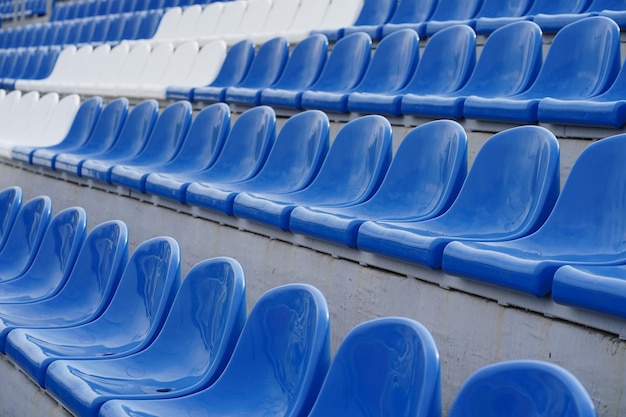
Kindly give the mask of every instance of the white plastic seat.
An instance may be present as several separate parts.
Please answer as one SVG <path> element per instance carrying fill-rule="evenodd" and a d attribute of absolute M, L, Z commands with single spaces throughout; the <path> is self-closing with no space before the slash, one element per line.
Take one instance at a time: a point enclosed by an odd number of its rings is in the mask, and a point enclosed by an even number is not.
<path fill-rule="evenodd" d="M 300 7 L 291 25 L 286 31 L 278 32 L 273 36 L 283 36 L 287 38 L 290 43 L 296 43 L 309 36 L 311 30 L 319 28 L 324 18 L 331 3 L 331 0 L 302 0 Z"/>
<path fill-rule="evenodd" d="M 93 54 L 93 47 L 90 45 L 86 45 L 79 48 L 71 61 L 63 72 L 59 72 L 58 76 L 54 78 L 49 77 L 40 84 L 37 89 L 41 92 L 50 92 L 57 91 L 61 88 L 66 88 L 74 83 L 76 80 L 81 78 L 84 71 Z"/>
<path fill-rule="evenodd" d="M 73 122 L 81 104 L 80 96 L 76 94 L 71 94 L 62 98 L 55 107 L 48 124 L 45 129 L 44 133 L 37 138 L 33 139 L 39 139 L 38 143 L 33 143 L 32 146 L 50 146 L 60 143 L 66 136 Z"/>
<path fill-rule="evenodd" d="M 205 44 L 200 50 L 187 76 L 184 80 L 176 80 L 173 85 L 189 87 L 195 87 L 209 85 L 217 76 L 227 55 L 227 45 L 222 39 Z"/>
<path fill-rule="evenodd" d="M 218 39 L 225 35 L 234 33 L 240 25 L 249 2 L 243 1 L 232 1 L 224 3 L 223 10 L 217 25 L 215 27 L 211 35 L 207 36 L 198 37 L 198 42 L 202 44 Z"/>
<path fill-rule="evenodd" d="M 66 73 L 71 70 L 75 56 L 77 52 L 77 48 L 72 45 L 64 48 L 60 53 L 50 75 L 46 78 L 41 80 L 27 80 L 21 79 L 17 80 L 15 85 L 16 89 L 25 90 L 38 90 L 42 84 L 52 82 L 61 77 Z"/>
<path fill-rule="evenodd" d="M 11 114 L 11 118 L 5 126 L 5 128 L 0 130 L 0 155 L 10 158 L 10 150 L 15 143 L 19 143 L 19 139 L 31 121 L 31 116 L 39 100 L 39 92 L 35 91 L 31 91 L 21 97 L 21 98 L 15 105 Z"/>
<path fill-rule="evenodd" d="M 106 43 L 95 48 L 86 63 L 79 77 L 73 80 L 66 81 L 59 86 L 59 91 L 70 93 L 77 93 L 83 84 L 96 82 L 99 78 L 110 57 L 111 47 Z"/>
<path fill-rule="evenodd" d="M 0 100 L 3 100 L 6 96 L 6 90 L 2 89 L 0 89 Z"/>
<path fill-rule="evenodd" d="M 21 99 L 23 93 L 19 90 L 14 90 L 5 96 L 5 97 L 0 103 L 0 126 L 8 126 L 11 120 L 18 103 Z M 1 138 L 2 133 L 0 133 Z"/>
<path fill-rule="evenodd" d="M 252 40 L 255 44 L 260 44 L 265 42 L 274 37 L 277 32 L 282 32 L 287 31 L 292 24 L 300 7 L 300 0 L 274 0 L 272 8 L 267 18 L 263 27 L 255 33 L 249 33 L 248 38 Z"/>
<path fill-rule="evenodd" d="M 80 94 L 93 95 L 101 95 L 98 88 L 101 84 L 112 84 L 117 80 L 126 60 L 128 57 L 130 49 L 130 44 L 122 43 L 114 47 L 110 52 L 107 59 L 102 68 L 97 79 L 90 80 L 77 83 L 75 87 L 75 92 Z"/>
<path fill-rule="evenodd" d="M 111 96 L 115 95 L 118 86 L 125 85 L 132 85 L 138 81 L 144 68 L 152 49 L 149 43 L 145 42 L 141 42 L 132 46 L 124 63 L 116 78 L 111 83 L 99 83 L 95 92 L 99 95 Z"/>
<path fill-rule="evenodd" d="M 233 33 L 223 35 L 222 38 L 230 45 L 232 45 L 240 40 L 247 39 L 249 34 L 259 32 L 264 26 L 267 20 L 273 5 L 272 0 L 254 0 L 249 2 L 240 24 L 238 28 Z"/>
<path fill-rule="evenodd" d="M 179 7 L 173 7 L 168 9 L 163 15 L 155 32 L 152 38 L 140 40 L 125 40 L 124 42 L 134 45 L 139 42 L 143 42 L 147 41 L 154 44 L 172 39 L 172 38 L 182 14 L 182 9 Z"/>
<path fill-rule="evenodd" d="M 197 22 L 193 33 L 188 37 L 182 37 L 175 40 L 176 43 L 180 43 L 206 38 L 208 38 L 213 35 L 215 30 L 222 15 L 224 7 L 224 2 L 214 2 L 204 7 L 204 8 Z"/>
<path fill-rule="evenodd" d="M 153 85 L 157 84 L 164 73 L 173 54 L 174 49 L 172 43 L 166 42 L 155 46 L 150 53 L 144 63 L 143 70 L 138 74 L 137 78 L 125 83 L 123 82 L 116 86 L 115 91 L 115 96 L 130 96 L 135 97 L 139 95 L 138 91 L 142 85 Z"/>
<path fill-rule="evenodd" d="M 193 35 L 197 24 L 202 13 L 202 7 L 199 5 L 193 5 L 184 9 L 171 36 L 168 40 L 170 42 L 174 42 L 178 39 L 188 38 Z"/>
<path fill-rule="evenodd" d="M 332 0 L 323 19 L 318 27 L 311 29 L 328 30 L 335 30 L 351 26 L 355 23 L 363 6 L 364 0 Z"/>

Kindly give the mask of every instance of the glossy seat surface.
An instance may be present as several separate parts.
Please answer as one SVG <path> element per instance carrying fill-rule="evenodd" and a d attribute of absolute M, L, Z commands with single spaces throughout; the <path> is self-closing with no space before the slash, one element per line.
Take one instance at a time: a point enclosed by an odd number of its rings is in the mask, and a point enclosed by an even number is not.
<path fill-rule="evenodd" d="M 471 96 L 464 102 L 464 117 L 471 118 L 528 123 L 537 122 L 537 109 L 541 98 L 548 97 L 571 100 L 589 98 L 603 93 L 613 82 L 620 68 L 619 37 L 619 28 L 616 23 L 607 18 L 597 16 L 584 19 L 566 26 L 556 34 L 535 81 L 525 92 L 508 97 L 483 98 Z"/>
<path fill-rule="evenodd" d="M 446 120 L 427 123 L 413 129 L 404 137 L 395 155 L 380 187 L 369 200 L 354 206 L 320 208 L 314 207 L 296 207 L 291 213 L 289 227 L 293 232 L 306 234 L 329 240 L 352 247 L 356 246 L 358 229 L 362 223 L 368 220 L 421 220 L 434 217 L 442 213 L 451 205 L 464 181 L 467 170 L 467 137 L 463 128 L 455 122 Z"/>
<path fill-rule="evenodd" d="M 395 7 L 395 1 L 385 0 L 374 1 L 354 0 L 347 0 L 349 1 L 337 2 L 331 1 L 329 6 L 323 19 L 318 26 L 311 31 L 311 34 L 323 34 L 329 41 L 334 42 L 344 35 L 345 28 L 349 27 L 355 24 L 358 19 L 367 20 L 366 16 L 372 15 L 372 20 L 376 18 L 375 14 L 382 9 Z M 381 16 L 380 21 L 384 18 Z"/>
<path fill-rule="evenodd" d="M 197 391 L 210 385 L 219 377 L 230 358 L 246 319 L 245 282 L 243 269 L 237 261 L 227 258 L 214 258 L 199 263 L 192 267 L 182 283 L 161 331 L 152 344 L 142 351 L 129 356 L 115 359 L 75 360 L 58 360 L 49 366 L 46 373 L 46 389 L 76 415 L 97 417 L 100 406 L 106 401 L 112 399 L 148 399 L 177 397 Z"/>
<path fill-rule="evenodd" d="M 484 0 L 482 7 L 470 23 L 478 34 L 489 34 L 506 24 L 521 20 L 525 20 L 525 15 L 535 2 L 535 0 Z"/>
<path fill-rule="evenodd" d="M 307 415 L 327 371 L 330 360 L 329 326 L 328 309 L 323 296 L 317 289 L 305 284 L 290 284 L 270 290 L 259 298 L 249 315 L 232 356 L 223 373 L 213 385 L 197 393 L 172 399 L 154 400 L 112 400 L 102 406 L 99 416 L 131 416 L 186 415 L 189 411 L 214 416 L 244 415 L 249 416 L 296 416 Z"/>
<path fill-rule="evenodd" d="M 219 180 L 213 182 L 210 176 L 205 180 L 190 184 L 186 193 L 186 203 L 197 205 L 214 210 L 218 210 L 232 216 L 233 201 L 237 194 L 244 191 L 281 193 L 294 192 L 307 186 L 317 174 L 328 150 L 329 142 L 329 124 L 327 116 L 320 111 L 306 111 L 293 116 L 287 120 L 283 126 L 258 174 L 244 181 L 225 183 Z"/>
<path fill-rule="evenodd" d="M 522 20 L 508 25 L 493 32 L 486 40 L 477 63 L 465 85 L 457 90 L 439 94 L 409 94 L 402 99 L 401 106 L 401 113 L 431 117 L 445 117 L 459 119 L 463 118 L 463 107 L 465 100 L 468 96 L 490 97 L 504 97 L 514 95 L 525 91 L 534 81 L 541 67 L 542 61 L 542 33 L 538 26 L 531 22 Z"/>
<path fill-rule="evenodd" d="M 525 360 L 519 360 L 493 364 L 480 369 L 470 376 L 464 384 L 453 402 L 448 417 L 469 417 L 478 415 L 486 417 L 493 417 L 505 415 L 512 417 L 538 417 L 548 415 L 556 417 L 596 417 L 597 415 L 592 399 L 584 387 L 574 375 L 557 365 L 541 361 Z"/>
<path fill-rule="evenodd" d="M 269 0 L 256 0 L 252 2 L 247 2 L 247 6 L 243 15 L 238 25 L 230 30 L 228 32 L 218 36 L 229 44 L 233 44 L 243 39 L 248 38 L 248 33 L 255 33 L 259 31 L 264 27 L 273 6 L 273 1 Z"/>
<path fill-rule="evenodd" d="M 552 32 L 556 32 L 569 24 L 587 17 L 598 15 L 602 10 L 624 10 L 625 6 L 624 2 L 620 0 L 592 0 L 588 2 L 574 1 L 568 9 L 562 10 L 557 13 L 540 13 L 533 16 L 533 20 L 541 27 L 543 31 L 547 33 Z"/>
<path fill-rule="evenodd" d="M 359 31 L 367 33 L 371 37 L 373 41 L 379 41 L 383 36 L 383 25 L 392 22 L 397 22 L 402 19 L 412 22 L 417 22 L 423 20 L 418 17 L 423 14 L 429 14 L 433 10 L 428 10 L 429 4 L 435 4 L 430 0 L 404 0 L 398 3 L 394 1 L 385 1 L 381 2 L 365 1 L 363 9 L 354 25 L 345 28 L 340 35 L 343 36 Z"/>
<path fill-rule="evenodd" d="M 327 375 L 309 417 L 321 417 L 333 415 L 372 417 L 393 416 L 441 417 L 440 361 L 437 347 L 433 338 L 426 328 L 413 320 L 397 317 L 387 317 L 369 321 L 356 326 L 346 335 L 335 354 Z"/>
<path fill-rule="evenodd" d="M 45 387 L 45 375 L 47 367 L 55 360 L 61 359 L 98 358 L 111 358 L 125 356 L 144 349 L 151 343 L 160 330 L 180 283 L 180 255 L 178 245 L 172 238 L 158 237 L 144 242 L 135 249 L 119 278 L 119 284 L 112 288 L 113 294 L 108 293 L 109 299 L 98 299 L 98 314 L 87 323 L 67 328 L 27 329 L 17 329 L 10 332 L 5 344 L 5 351 L 12 361 L 34 379 L 41 387 Z"/>
<path fill-rule="evenodd" d="M 450 26 L 464 22 L 465 20 L 473 18 L 479 10 L 484 0 L 439 0 L 430 18 L 422 24 L 416 28 L 420 37 L 429 37 L 433 35 L 437 32 Z"/>
<path fill-rule="evenodd" d="M 529 236 L 496 245 L 488 243 L 456 243 L 444 252 L 444 270 L 474 279 L 543 297 L 551 291 L 554 272 L 562 265 L 584 265 L 621 264 L 626 263 L 626 249 L 622 237 L 624 203 L 621 197 L 626 178 L 621 167 L 621 161 L 626 150 L 626 135 L 617 135 L 589 145 L 578 157 L 570 172 L 552 212 L 541 228 Z"/>
<path fill-rule="evenodd" d="M 240 193 L 235 197 L 233 209 L 235 216 L 247 218 L 285 230 L 289 230 L 289 220 L 292 210 L 299 205 L 312 206 L 346 206 L 358 204 L 370 198 L 378 188 L 388 168 L 391 158 L 391 127 L 388 121 L 380 116 L 365 116 L 345 124 L 337 134 L 315 179 L 304 189 L 289 193 Z"/>
<path fill-rule="evenodd" d="M 272 7 L 262 28 L 255 32 L 250 32 L 246 34 L 248 38 L 252 40 L 255 44 L 260 44 L 274 37 L 275 33 L 288 30 L 294 19 L 300 7 L 300 1 L 284 0 L 273 0 Z"/>
<path fill-rule="evenodd" d="M 10 231 L 21 208 L 23 195 L 21 187 L 16 186 L 12 186 L 0 190 L 0 250 L 3 248 L 8 238 Z"/>
<path fill-rule="evenodd" d="M 559 193 L 559 148 L 555 136 L 546 129 L 535 126 L 522 126 L 498 133 L 485 142 L 479 151 L 460 191 L 450 208 L 440 216 L 427 220 L 415 222 L 365 222 L 359 230 L 357 245 L 361 249 L 421 264 L 434 269 L 441 268 L 443 249 L 452 241 L 504 241 L 527 235 L 539 228 L 550 212 Z"/>

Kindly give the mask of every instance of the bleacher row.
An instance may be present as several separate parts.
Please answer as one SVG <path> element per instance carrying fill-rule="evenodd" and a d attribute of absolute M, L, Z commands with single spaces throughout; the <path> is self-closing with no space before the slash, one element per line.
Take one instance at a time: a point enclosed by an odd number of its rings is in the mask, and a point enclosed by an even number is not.
<path fill-rule="evenodd" d="M 5 356 L 76 416 L 238 415 L 327 416 L 399 416 L 441 417 L 440 353 L 429 331 L 417 321 L 399 317 L 383 317 L 357 325 L 346 336 L 331 361 L 328 308 L 323 294 L 311 285 L 295 283 L 273 288 L 260 297 L 246 316 L 246 282 L 243 267 L 233 258 L 219 257 L 198 262 L 181 280 L 180 248 L 173 238 L 157 237 L 140 243 L 129 257 L 127 225 L 119 220 L 106 221 L 87 231 L 87 213 L 80 207 L 67 208 L 52 216 L 51 200 L 45 195 L 23 202 L 19 186 L 0 190 L 0 348 Z M 519 360 L 498 363 L 484 367 L 470 376 L 456 395 L 448 417 L 524 415 L 536 409 L 553 417 L 597 417 L 590 395 L 574 375 L 559 366 L 541 361 Z"/>
<path fill-rule="evenodd" d="M 0 3 L 0 21 L 14 18 L 16 14 L 21 17 L 45 16 L 47 12 L 47 0 L 21 0 L 17 2 L 13 0 L 2 0 Z"/>

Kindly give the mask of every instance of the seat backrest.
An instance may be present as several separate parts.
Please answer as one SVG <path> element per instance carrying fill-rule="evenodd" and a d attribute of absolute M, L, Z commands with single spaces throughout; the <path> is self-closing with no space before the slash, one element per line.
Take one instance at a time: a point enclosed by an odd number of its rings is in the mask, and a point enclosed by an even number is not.
<path fill-rule="evenodd" d="M 189 41 L 182 44 L 178 45 L 172 54 L 163 73 L 156 83 L 156 85 L 163 86 L 174 85 L 183 80 L 185 80 L 199 53 L 199 46 L 197 42 L 193 41 Z"/>
<path fill-rule="evenodd" d="M 22 72 L 13 78 L 26 79 L 34 79 L 41 78 L 38 75 L 41 66 L 48 56 L 48 48 L 39 48 L 31 54 L 30 58 L 27 63 Z"/>
<path fill-rule="evenodd" d="M 224 7 L 222 2 L 215 2 L 205 6 L 201 14 L 198 19 L 192 36 L 202 39 L 204 37 L 211 36 L 219 23 L 223 12 Z"/>
<path fill-rule="evenodd" d="M 464 85 L 475 65 L 476 59 L 476 35 L 470 27 L 465 25 L 456 25 L 437 32 L 429 39 L 422 53 L 412 78 L 402 91 L 403 93 L 432 94 L 445 93 L 457 90 Z"/>
<path fill-rule="evenodd" d="M 126 40 L 134 40 L 138 38 L 138 33 L 140 27 L 144 21 L 150 19 L 151 14 L 147 12 L 138 12 L 133 14 L 125 15 L 121 15 L 121 19 L 120 17 L 122 27 L 121 32 L 119 36 L 119 41 Z M 156 19 L 158 23 L 160 17 Z M 154 34 L 152 32 L 148 38 Z M 159 23 L 155 24 L 155 29 L 158 24 Z"/>
<path fill-rule="evenodd" d="M 145 15 L 141 21 L 134 38 L 132 39 L 148 39 L 152 38 L 155 34 L 162 19 L 164 12 L 161 10 L 152 10 Z"/>
<path fill-rule="evenodd" d="M 224 3 L 223 10 L 217 25 L 215 27 L 211 34 L 212 35 L 216 36 L 235 33 L 243 20 L 248 3 L 244 1 L 232 1 Z"/>
<path fill-rule="evenodd" d="M 617 10 L 622 11 L 626 10 L 626 6 L 622 0 L 592 0 L 590 4 L 583 10 L 586 12 L 599 12 L 605 10 Z"/>
<path fill-rule="evenodd" d="M 80 96 L 76 94 L 71 94 L 62 98 L 54 108 L 49 121 L 44 130 L 42 131 L 41 138 L 37 143 L 47 146 L 59 143 L 66 137 L 76 117 L 81 104 L 80 101 Z"/>
<path fill-rule="evenodd" d="M 31 51 L 27 49 L 18 49 L 13 56 L 13 59 L 4 67 L 2 72 L 2 76 L 7 77 L 17 77 L 23 71 L 25 66 L 26 66 L 31 55 Z"/>
<path fill-rule="evenodd" d="M 263 165 L 274 142 L 275 136 L 275 114 L 272 108 L 267 106 L 258 106 L 245 111 L 239 116 L 232 127 L 228 136 L 225 141 L 221 152 L 211 167 L 203 173 L 203 177 L 214 178 L 223 182 L 234 182 L 248 179 L 255 175 Z"/>
<path fill-rule="evenodd" d="M 397 6 L 397 1 L 393 0 L 378 0 L 374 1 L 370 0 L 364 0 L 363 5 L 355 21 L 354 26 L 367 25 L 381 25 L 389 21 L 389 20 L 393 15 Z"/>
<path fill-rule="evenodd" d="M 282 37 L 276 37 L 264 43 L 259 49 L 251 64 L 248 72 L 243 80 L 237 84 L 238 87 L 255 88 L 261 88 L 266 87 L 274 83 L 281 75 L 289 55 L 289 44 L 286 38 Z"/>
<path fill-rule="evenodd" d="M 29 122 L 21 127 L 21 131 L 19 134 L 19 143 L 28 144 L 33 144 L 40 140 L 47 134 L 46 130 L 56 107 L 59 101 L 59 93 L 48 93 L 39 99 L 32 109 L 28 117 Z"/>
<path fill-rule="evenodd" d="M 12 228 L 18 213 L 22 205 L 22 199 L 23 195 L 21 187 L 13 186 L 0 190 L 0 250 L 3 248 L 9 235 L 11 228 Z"/>
<path fill-rule="evenodd" d="M 199 5 L 192 5 L 184 9 L 176 25 L 171 34 L 170 39 L 178 39 L 190 37 L 194 34 L 196 26 L 201 15 L 202 11 L 202 7 Z"/>
<path fill-rule="evenodd" d="M 172 39 L 173 34 L 180 19 L 182 14 L 182 9 L 178 7 L 174 7 L 169 9 L 164 13 L 154 34 L 151 39 L 155 41 L 158 40 L 162 40 L 166 41 Z"/>
<path fill-rule="evenodd" d="M 3 276 L 3 278 L 15 277 L 21 275 L 31 264 L 35 254 L 39 247 L 44 234 L 50 222 L 52 204 L 50 198 L 46 196 L 41 196 L 34 198 L 23 204 L 15 219 L 14 223 L 6 239 L 5 245 L 0 252 L 0 258 L 9 264 L 3 271 L 8 276 Z"/>
<path fill-rule="evenodd" d="M 351 34 L 342 38 L 336 42 L 317 81 L 309 89 L 317 91 L 345 91 L 357 85 L 361 79 L 370 61 L 371 47 L 371 39 L 367 34 L 358 32 Z"/>
<path fill-rule="evenodd" d="M 474 17 L 478 11 L 483 1 L 484 0 L 439 0 L 429 20 L 438 21 L 459 20 L 470 19 Z"/>
<path fill-rule="evenodd" d="M 479 415 L 485 417 L 493 417 L 505 415 L 512 417 L 536 417 L 548 415 L 556 417 L 596 417 L 597 415 L 592 399 L 584 387 L 573 374 L 557 365 L 541 361 L 519 360 L 493 364 L 480 369 L 470 376 L 465 382 L 453 402 L 448 417 L 467 417 Z"/>
<path fill-rule="evenodd" d="M 141 42 L 132 47 L 124 63 L 117 79 L 117 83 L 124 84 L 133 84 L 137 83 L 145 68 L 148 60 L 151 55 L 151 48 L 149 44 Z"/>
<path fill-rule="evenodd" d="M 108 62 L 111 49 L 110 45 L 106 44 L 102 44 L 94 49 L 89 60 L 85 63 L 84 68 L 79 77 L 74 80 L 76 82 L 95 82 L 100 79 L 100 75 L 104 67 Z"/>
<path fill-rule="evenodd" d="M 93 18 L 89 18 L 84 20 L 81 26 L 77 36 L 73 43 L 84 44 L 92 41 L 92 39 L 98 19 Z"/>
<path fill-rule="evenodd" d="M 7 126 L 11 123 L 14 112 L 15 112 L 22 97 L 22 92 L 19 90 L 14 90 L 5 96 L 5 97 L 0 103 L 0 125 Z M 3 137 L 0 135 L 0 139 Z"/>
<path fill-rule="evenodd" d="M 125 24 L 129 17 L 128 15 L 112 15 L 107 17 L 108 25 L 105 33 L 102 42 L 114 42 L 116 43 L 122 40 L 122 33 L 125 27 Z"/>
<path fill-rule="evenodd" d="M 344 1 L 331 1 L 331 2 L 322 21 L 316 29 L 325 30 L 339 29 L 353 25 L 357 19 L 363 8 L 364 0 L 346 0 Z M 369 3 L 391 3 L 389 0 L 381 1 L 376 0 Z"/>
<path fill-rule="evenodd" d="M 620 67 L 620 49 L 619 27 L 613 20 L 600 16 L 596 16 L 580 20 L 570 24 L 557 32 L 535 81 L 526 93 L 530 96 L 542 98 L 548 96 L 566 99 L 588 98 L 601 93 L 608 88 L 618 74 Z"/>
<path fill-rule="evenodd" d="M 16 138 L 22 137 L 25 128 L 32 123 L 31 116 L 40 98 L 38 91 L 30 91 L 22 96 L 20 100 L 16 103 L 11 112 L 11 118 L 0 132 L 0 139 L 4 140 L 15 141 Z M 58 93 L 56 97 L 58 98 Z"/>
<path fill-rule="evenodd" d="M 302 90 L 311 85 L 316 81 L 325 65 L 327 59 L 328 49 L 328 41 L 326 37 L 320 34 L 316 34 L 310 36 L 299 42 L 295 45 L 289 58 L 285 65 L 284 70 L 281 76 L 271 87 L 273 88 L 291 90 Z"/>
<path fill-rule="evenodd" d="M 225 60 L 227 53 L 227 44 L 222 40 L 218 40 L 208 43 L 201 47 L 188 72 L 185 78 L 177 80 L 174 85 L 183 85 L 193 87 L 205 86 L 213 82 L 221 69 Z"/>
<path fill-rule="evenodd" d="M 529 16 L 533 16 L 540 13 L 545 14 L 582 13 L 589 2 L 589 0 L 534 0 L 533 4 L 526 14 Z"/>
<path fill-rule="evenodd" d="M 245 34 L 255 33 L 259 31 L 263 28 L 271 10 L 273 2 L 270 0 L 254 0 L 256 1 L 249 2 L 239 25 L 236 30 L 236 33 Z"/>
<path fill-rule="evenodd" d="M 332 415 L 359 417 L 407 416 L 424 417 L 441 416 L 441 385 L 439 353 L 433 337 L 425 327 L 411 319 L 396 317 L 387 317 L 365 322 L 355 327 L 345 336 L 334 357 L 327 375 L 309 417 L 320 417 Z"/>
<path fill-rule="evenodd" d="M 264 33 L 284 31 L 288 29 L 292 23 L 292 22 L 295 17 L 300 5 L 300 1 L 294 0 L 275 0 L 263 27 L 260 31 Z"/>
<path fill-rule="evenodd" d="M 97 80 L 93 80 L 96 85 L 113 83 L 117 80 L 126 60 L 128 57 L 130 50 L 128 43 L 120 43 L 113 48 L 110 52 L 107 60 L 104 64 Z"/>
<path fill-rule="evenodd" d="M 194 404 L 202 411 L 211 410 L 212 401 L 224 402 L 237 401 L 237 411 L 243 413 L 259 409 L 270 410 L 279 415 L 307 415 L 322 382 L 330 361 L 329 327 L 328 308 L 323 295 L 315 288 L 306 284 L 289 284 L 268 291 L 259 298 L 249 315 L 230 360 L 219 379 L 209 388 L 195 398 L 199 401 Z"/>
<path fill-rule="evenodd" d="M 98 43 L 105 42 L 109 30 L 110 22 L 110 18 L 106 17 L 101 17 L 95 18 L 95 25 L 91 36 L 88 40 L 88 42 Z"/>
<path fill-rule="evenodd" d="M 288 31 L 309 31 L 318 28 L 323 20 L 332 0 L 301 0 L 300 6 L 289 27 Z"/>
<path fill-rule="evenodd" d="M 146 61 L 142 71 L 135 83 L 141 85 L 153 85 L 158 84 L 159 79 L 163 76 L 167 67 L 171 61 L 174 53 L 174 49 L 172 44 L 168 42 L 163 42 L 154 47 L 151 52 Z"/>
<path fill-rule="evenodd" d="M 523 16 L 535 0 L 483 0 L 482 6 L 475 16 L 477 18 L 486 17 L 490 18 L 499 17 L 514 17 Z"/>
<path fill-rule="evenodd" d="M 93 47 L 90 45 L 86 45 L 79 48 L 76 52 L 71 61 L 71 64 L 64 68 L 64 71 L 57 74 L 56 65 L 52 75 L 58 75 L 53 80 L 49 77 L 48 81 L 51 81 L 50 86 L 55 86 L 60 85 L 57 83 L 73 83 L 78 78 L 82 77 L 83 74 L 88 63 L 93 57 Z"/>
<path fill-rule="evenodd" d="M 221 68 L 214 81 L 209 85 L 219 87 L 227 87 L 235 85 L 241 82 L 245 77 L 248 72 L 255 55 L 254 45 L 251 40 L 247 39 L 239 42 L 232 46 L 228 51 Z"/>
<path fill-rule="evenodd" d="M 365 92 L 378 92 L 385 93 L 398 90 L 406 85 L 413 75 L 417 64 L 419 60 L 419 38 L 416 32 L 409 29 L 405 29 L 389 34 L 380 41 L 361 81 L 355 88 L 356 91 Z M 395 65 L 389 65 L 391 61 Z"/>

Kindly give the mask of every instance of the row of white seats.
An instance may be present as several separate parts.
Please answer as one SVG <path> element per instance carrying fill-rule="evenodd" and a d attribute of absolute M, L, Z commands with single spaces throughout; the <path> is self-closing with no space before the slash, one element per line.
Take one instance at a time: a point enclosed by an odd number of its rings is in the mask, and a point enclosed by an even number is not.
<path fill-rule="evenodd" d="M 226 55 L 227 47 L 223 40 L 208 43 L 200 48 L 198 42 L 190 41 L 174 47 L 173 43 L 165 42 L 154 46 L 146 42 L 139 42 L 134 45 L 123 43 L 112 48 L 108 45 L 101 45 L 95 48 L 89 45 L 78 48 L 71 46 L 65 48 L 60 54 L 50 76 L 41 80 L 18 80 L 15 85 L 16 89 L 34 91 L 73 94 L 165 99 L 167 86 L 175 84 L 191 87 L 203 86 L 212 82 L 221 68 Z"/>
<path fill-rule="evenodd" d="M 65 138 L 80 106 L 80 98 L 77 94 L 68 95 L 61 99 L 58 93 L 49 93 L 40 98 L 39 92 L 33 91 L 23 95 L 21 91 L 15 90 L 7 94 L 4 90 L 0 90 L 0 146 L 0 156 L 11 159 L 11 150 L 17 144 L 23 144 L 29 146 L 49 146 L 59 142 Z"/>
<path fill-rule="evenodd" d="M 244 39 L 250 39 L 258 45 L 276 36 L 284 36 L 293 44 L 305 38 L 314 30 L 338 29 L 354 24 L 363 6 L 363 0 L 253 0 L 237 1 L 212 3 L 203 8 L 197 4 L 184 9 L 177 7 L 169 9 L 163 16 L 154 36 L 149 41 L 153 43 L 167 42 L 180 43 L 192 40 L 202 44 L 222 38 L 230 45 Z"/>

